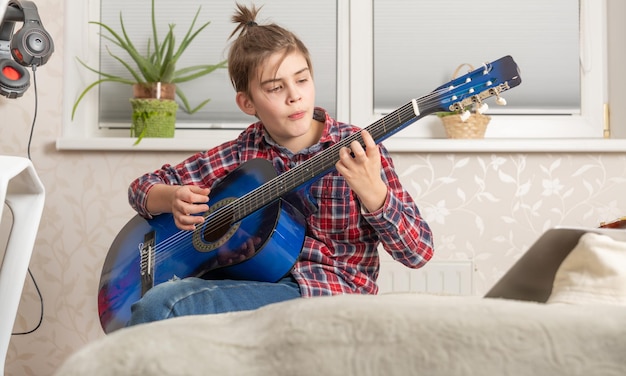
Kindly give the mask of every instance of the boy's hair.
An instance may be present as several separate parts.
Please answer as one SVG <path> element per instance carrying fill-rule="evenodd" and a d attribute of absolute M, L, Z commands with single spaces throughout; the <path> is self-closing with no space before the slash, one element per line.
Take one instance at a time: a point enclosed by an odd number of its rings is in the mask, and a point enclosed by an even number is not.
<path fill-rule="evenodd" d="M 303 42 L 293 33 L 273 23 L 265 25 L 260 25 L 255 22 L 256 17 L 261 8 L 257 8 L 254 4 L 250 9 L 244 5 L 237 3 L 237 10 L 232 18 L 232 22 L 239 24 L 232 33 L 229 39 L 239 32 L 239 34 L 232 44 L 228 54 L 228 69 L 231 82 L 237 92 L 243 92 L 250 97 L 250 81 L 256 78 L 258 67 L 275 52 L 283 52 L 283 59 L 289 54 L 296 51 L 302 53 L 312 74 L 312 66 L 309 52 Z"/>

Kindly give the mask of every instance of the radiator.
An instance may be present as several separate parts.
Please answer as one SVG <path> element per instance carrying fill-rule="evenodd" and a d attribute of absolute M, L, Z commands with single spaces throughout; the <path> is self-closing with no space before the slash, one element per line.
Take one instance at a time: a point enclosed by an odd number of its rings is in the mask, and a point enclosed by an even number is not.
<path fill-rule="evenodd" d="M 473 295 L 472 277 L 473 271 L 473 266 L 471 261 L 451 261 L 441 262 L 431 261 L 425 266 L 419 269 L 411 269 L 393 260 L 382 260 L 380 273 L 378 281 L 379 287 L 379 293 L 400 292 L 419 292 L 436 294 L 457 295 Z"/>

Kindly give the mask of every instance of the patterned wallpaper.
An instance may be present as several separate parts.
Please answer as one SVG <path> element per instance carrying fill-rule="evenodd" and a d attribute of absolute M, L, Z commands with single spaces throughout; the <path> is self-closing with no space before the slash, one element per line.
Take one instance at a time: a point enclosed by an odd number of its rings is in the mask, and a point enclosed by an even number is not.
<path fill-rule="evenodd" d="M 12 337 L 8 352 L 6 375 L 50 375 L 71 352 L 104 335 L 99 326 L 95 294 L 104 257 L 114 236 L 133 214 L 126 201 L 126 187 L 133 178 L 166 162 L 179 161 L 189 153 L 113 152 L 60 152 L 55 149 L 55 141 L 60 131 L 62 102 L 63 0 L 42 0 L 37 3 L 41 13 L 46 15 L 45 28 L 55 37 L 56 53 L 49 63 L 37 71 L 39 98 L 39 112 L 32 144 L 32 160 L 47 190 L 46 203 L 30 267 L 43 294 L 44 318 L 41 327 L 32 334 Z M 626 154 L 559 153 L 555 154 L 459 153 L 442 154 L 396 153 L 394 159 L 403 183 L 413 195 L 435 234 L 436 254 L 433 261 L 470 260 L 474 263 L 474 295 L 481 295 L 500 277 L 544 230 L 556 225 L 589 226 L 624 215 L 620 208 L 626 207 Z M 34 87 L 21 98 L 12 101 L 0 96 L 0 154 L 25 156 L 34 107 Z M 27 278 L 14 332 L 29 330 L 37 323 L 41 307 L 32 281 Z"/>

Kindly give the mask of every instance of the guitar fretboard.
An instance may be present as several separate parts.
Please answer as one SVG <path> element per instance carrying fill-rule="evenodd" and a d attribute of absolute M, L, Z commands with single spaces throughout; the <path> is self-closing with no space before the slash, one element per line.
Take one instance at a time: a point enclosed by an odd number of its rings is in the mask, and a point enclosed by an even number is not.
<path fill-rule="evenodd" d="M 517 65 L 510 56 L 506 56 L 455 79 L 441 86 L 425 96 L 411 101 L 393 111 L 365 128 L 370 133 L 377 144 L 423 117 L 438 111 L 447 111 L 451 108 L 464 108 L 469 105 L 479 103 L 484 99 L 493 96 L 498 96 L 502 92 L 518 85 L 521 81 Z M 354 133 L 320 153 L 288 171 L 281 174 L 220 209 L 220 220 L 229 219 L 230 223 L 234 223 L 290 192 L 311 182 L 332 170 L 339 159 L 339 152 L 343 147 L 347 147 L 356 140 L 363 146 L 361 131 Z"/>
<path fill-rule="evenodd" d="M 229 205 L 237 209 L 232 209 L 232 221 L 235 222 L 301 186 L 318 178 L 332 170 L 339 159 L 339 151 L 344 147 L 348 147 L 354 140 L 364 145 L 360 131 L 352 134 L 320 153 L 299 165 L 279 175 L 260 187 L 234 201 Z M 416 107 L 420 107 L 420 103 L 426 103 L 423 99 L 412 101 L 397 109 L 365 128 L 372 136 L 376 143 L 378 143 L 404 128 L 428 113 L 428 111 L 416 115 Z"/>

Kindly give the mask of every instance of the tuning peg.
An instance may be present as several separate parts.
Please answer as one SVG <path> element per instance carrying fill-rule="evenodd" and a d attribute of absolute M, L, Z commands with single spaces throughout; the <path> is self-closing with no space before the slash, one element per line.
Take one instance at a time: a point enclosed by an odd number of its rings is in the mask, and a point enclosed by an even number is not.
<path fill-rule="evenodd" d="M 488 106 L 486 103 L 482 103 L 479 107 L 478 105 L 475 111 L 480 114 L 482 114 L 486 113 L 489 107 Z"/>
<path fill-rule="evenodd" d="M 499 96 L 497 96 L 497 98 L 495 102 L 496 102 L 496 104 L 503 106 L 507 104 L 507 102 L 503 97 Z"/>
<path fill-rule="evenodd" d="M 460 118 L 462 122 L 464 122 L 469 119 L 470 115 L 470 111 L 466 110 L 460 114 Z"/>

